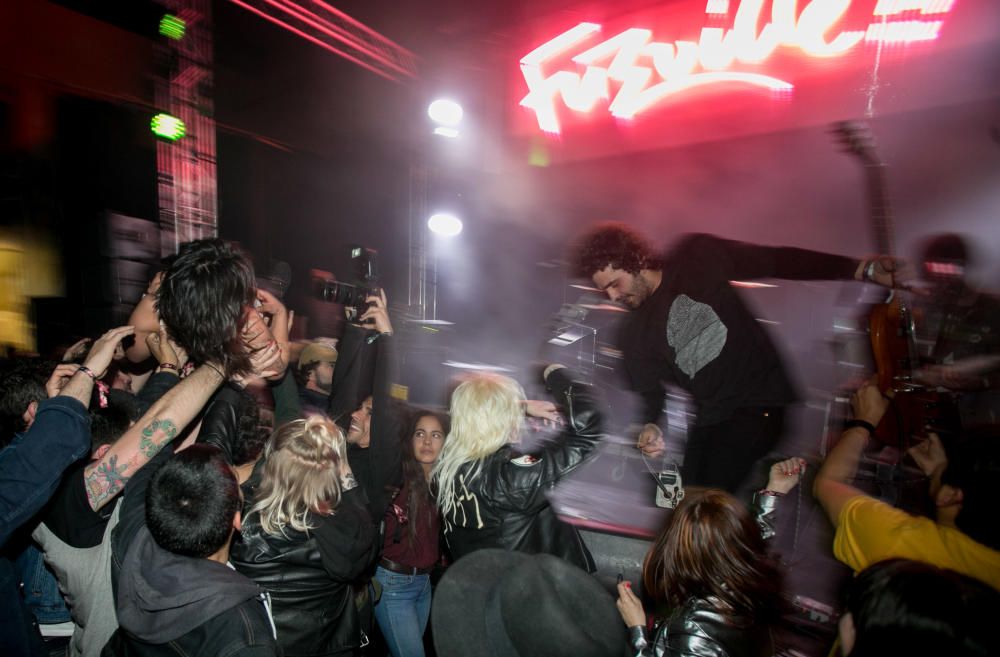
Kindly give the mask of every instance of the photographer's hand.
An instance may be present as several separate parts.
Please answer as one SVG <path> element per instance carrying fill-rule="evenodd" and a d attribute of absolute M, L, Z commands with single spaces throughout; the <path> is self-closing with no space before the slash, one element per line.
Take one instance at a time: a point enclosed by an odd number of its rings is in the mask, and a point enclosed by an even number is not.
<path fill-rule="evenodd" d="M 359 317 L 359 323 L 368 327 L 374 325 L 374 329 L 381 334 L 392 335 L 393 329 L 388 314 L 386 296 L 384 290 L 380 290 L 378 295 L 369 295 L 366 300 L 369 304 L 368 309 Z"/>

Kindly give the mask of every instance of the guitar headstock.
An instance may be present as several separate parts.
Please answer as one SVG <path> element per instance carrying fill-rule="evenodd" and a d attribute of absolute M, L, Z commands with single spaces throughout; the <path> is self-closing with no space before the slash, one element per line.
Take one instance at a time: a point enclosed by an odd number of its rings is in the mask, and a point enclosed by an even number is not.
<path fill-rule="evenodd" d="M 865 166 L 881 166 L 882 164 L 877 153 L 874 139 L 869 128 L 865 123 L 856 121 L 844 121 L 833 124 L 831 131 L 845 152 L 859 157 Z"/>

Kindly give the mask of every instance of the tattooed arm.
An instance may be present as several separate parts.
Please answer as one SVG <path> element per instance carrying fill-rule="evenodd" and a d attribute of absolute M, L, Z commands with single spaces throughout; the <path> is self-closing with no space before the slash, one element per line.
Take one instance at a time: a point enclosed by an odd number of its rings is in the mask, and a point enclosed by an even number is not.
<path fill-rule="evenodd" d="M 137 422 L 97 460 L 86 468 L 84 476 L 88 500 L 93 510 L 98 510 L 122 490 L 129 479 L 147 463 L 193 419 L 223 381 L 218 368 L 211 365 L 202 365 L 154 403 L 138 422 Z"/>

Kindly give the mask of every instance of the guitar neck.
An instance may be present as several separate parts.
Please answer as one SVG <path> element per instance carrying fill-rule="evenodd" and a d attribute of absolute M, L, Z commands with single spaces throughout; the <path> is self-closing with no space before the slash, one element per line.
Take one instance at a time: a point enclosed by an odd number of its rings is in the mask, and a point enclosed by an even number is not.
<path fill-rule="evenodd" d="M 875 164 L 866 164 L 865 169 L 872 225 L 878 254 L 893 255 L 894 235 L 890 206 L 885 174 L 886 166 L 880 162 Z"/>

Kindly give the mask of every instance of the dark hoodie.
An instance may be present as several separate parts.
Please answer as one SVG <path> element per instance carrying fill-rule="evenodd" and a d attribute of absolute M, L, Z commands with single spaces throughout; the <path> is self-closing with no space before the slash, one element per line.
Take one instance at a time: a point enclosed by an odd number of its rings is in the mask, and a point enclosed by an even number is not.
<path fill-rule="evenodd" d="M 141 471 L 126 487 L 121 520 L 112 537 L 113 561 L 112 569 L 119 628 L 102 651 L 102 656 L 161 655 L 194 655 L 237 657 L 271 657 L 277 654 L 273 630 L 263 594 L 258 586 L 226 565 L 207 559 L 181 556 L 163 549 L 156 543 L 145 524 L 145 492 L 151 473 L 140 477 Z M 155 461 L 142 470 L 156 471 Z"/>

